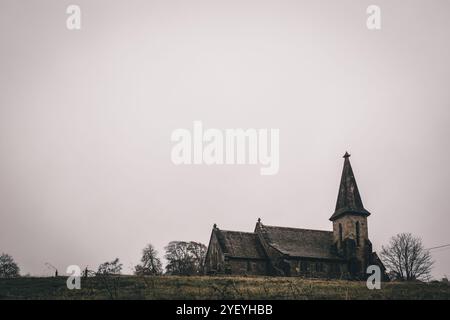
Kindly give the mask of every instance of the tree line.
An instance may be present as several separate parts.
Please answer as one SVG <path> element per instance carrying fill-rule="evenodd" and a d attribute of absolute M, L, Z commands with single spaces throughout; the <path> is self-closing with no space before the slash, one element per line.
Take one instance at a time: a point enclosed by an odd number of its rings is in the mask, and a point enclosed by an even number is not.
<path fill-rule="evenodd" d="M 391 238 L 389 244 L 381 248 L 380 257 L 388 272 L 391 280 L 411 281 L 414 280 L 429 280 L 431 276 L 431 272 L 434 262 L 431 256 L 430 251 L 424 248 L 421 238 L 414 236 L 409 233 L 401 233 Z M 200 275 L 204 274 L 205 262 L 205 258 L 207 249 L 205 245 L 198 242 L 172 241 L 165 248 L 165 253 L 164 257 L 167 262 L 165 269 L 156 249 L 149 243 L 142 251 L 142 256 L 139 264 L 135 266 L 133 271 L 135 275 Z M 117 275 L 121 274 L 122 266 L 118 258 L 111 261 L 103 263 L 99 265 L 97 271 L 89 270 L 86 268 L 83 272 L 83 277 L 94 276 Z M 0 257 L 0 278 L 12 278 L 20 276 L 20 268 L 10 255 L 3 253 Z"/>
<path fill-rule="evenodd" d="M 165 248 L 165 253 L 164 257 L 167 263 L 164 269 L 162 262 L 157 251 L 152 244 L 148 244 L 142 251 L 142 254 L 139 265 L 134 266 L 133 274 L 138 275 L 200 275 L 204 273 L 204 262 L 207 249 L 205 245 L 199 242 L 189 241 L 171 241 Z M 122 273 L 123 266 L 118 257 L 113 260 L 105 262 L 99 265 L 96 271 L 90 270 L 86 267 L 82 272 L 82 276 L 86 277 L 93 276 L 118 275 Z M 0 278 L 14 278 L 20 276 L 20 268 L 11 255 L 2 253 L 0 256 Z M 55 277 L 59 274 L 55 268 Z"/>
<path fill-rule="evenodd" d="M 164 256 L 167 262 L 164 272 L 161 260 L 158 255 L 158 253 L 151 244 L 148 244 L 142 251 L 141 263 L 135 266 L 134 271 L 135 275 L 160 275 L 164 273 L 170 275 L 200 275 L 204 273 L 204 265 L 207 248 L 204 244 L 198 242 L 172 241 L 165 248 L 165 254 Z"/>

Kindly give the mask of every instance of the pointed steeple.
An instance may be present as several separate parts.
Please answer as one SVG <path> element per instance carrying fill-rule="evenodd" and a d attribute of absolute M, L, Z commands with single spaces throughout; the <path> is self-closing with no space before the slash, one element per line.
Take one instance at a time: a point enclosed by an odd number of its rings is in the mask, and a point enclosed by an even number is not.
<path fill-rule="evenodd" d="M 350 155 L 347 151 L 344 156 L 344 164 L 341 179 L 337 201 L 335 211 L 329 220 L 333 221 L 345 214 L 361 215 L 365 216 L 369 216 L 370 214 L 364 207 L 362 202 L 356 182 L 351 165 L 349 159 Z"/>

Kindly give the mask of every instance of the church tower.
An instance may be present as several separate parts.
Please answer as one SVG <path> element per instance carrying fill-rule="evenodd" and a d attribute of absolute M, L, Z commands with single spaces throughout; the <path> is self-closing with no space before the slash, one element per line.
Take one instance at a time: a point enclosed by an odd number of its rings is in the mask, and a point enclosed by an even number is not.
<path fill-rule="evenodd" d="M 335 211 L 329 220 L 333 222 L 333 228 L 334 244 L 338 254 L 349 261 L 349 271 L 352 276 L 360 277 L 364 277 L 366 268 L 370 260 L 370 256 L 372 251 L 372 246 L 368 236 L 368 231 L 367 218 L 370 214 L 364 207 L 360 195 L 349 159 L 350 155 L 346 152 L 344 156 L 344 163 Z"/>

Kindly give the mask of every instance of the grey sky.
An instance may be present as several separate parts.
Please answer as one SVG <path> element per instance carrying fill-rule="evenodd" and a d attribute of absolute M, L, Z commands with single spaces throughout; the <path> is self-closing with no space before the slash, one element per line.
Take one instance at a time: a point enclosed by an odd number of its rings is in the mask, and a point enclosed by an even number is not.
<path fill-rule="evenodd" d="M 62 271 L 70 264 L 94 266 L 119 256 L 127 270 L 139 261 L 141 249 L 151 241 L 161 253 L 170 240 L 194 240 L 207 243 L 213 223 L 224 229 L 251 231 L 259 216 L 265 224 L 331 230 L 329 218 L 334 210 L 344 152 L 348 150 L 365 207 L 372 213 L 369 222 L 369 235 L 377 251 L 395 233 L 408 232 L 421 236 L 428 247 L 450 243 L 449 150 L 450 122 L 450 33 L 450 1 L 333 1 L 164 0 L 156 1 L 50 1 L 0 0 L 0 251 L 12 254 L 24 273 L 48 274 L 44 262 L 50 262 Z M 260 176 L 258 166 L 174 166 L 170 160 L 171 132 L 177 128 L 191 128 L 193 120 L 201 120 L 206 128 L 280 128 L 280 172 L 274 176 Z M 79 4 L 82 11 L 82 31 L 67 31 L 65 9 L 70 4 Z M 366 27 L 366 7 L 372 3 L 382 7 L 382 30 L 369 32 Z M 450 275 L 450 250 L 438 250 L 432 254 L 436 262 L 434 276 Z"/>

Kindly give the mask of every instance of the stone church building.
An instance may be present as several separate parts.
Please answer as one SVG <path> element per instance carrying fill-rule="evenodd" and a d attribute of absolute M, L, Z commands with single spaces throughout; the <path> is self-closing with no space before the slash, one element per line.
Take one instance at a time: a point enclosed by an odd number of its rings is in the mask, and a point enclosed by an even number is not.
<path fill-rule="evenodd" d="M 314 230 L 264 225 L 259 218 L 253 232 L 244 232 L 223 230 L 214 225 L 205 259 L 205 269 L 208 274 L 231 274 L 296 276 L 330 278 L 365 279 L 367 265 L 378 265 L 384 274 L 385 268 L 376 253 L 372 251 L 372 245 L 368 235 L 368 226 L 367 219 L 370 214 L 364 207 L 360 195 L 349 159 L 350 155 L 346 152 L 335 212 L 330 217 L 333 227 L 333 231 Z"/>

